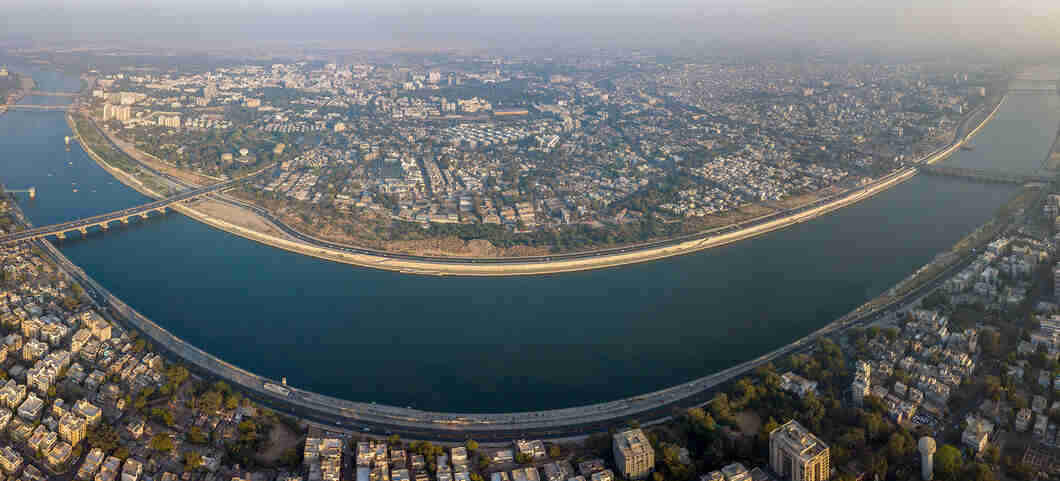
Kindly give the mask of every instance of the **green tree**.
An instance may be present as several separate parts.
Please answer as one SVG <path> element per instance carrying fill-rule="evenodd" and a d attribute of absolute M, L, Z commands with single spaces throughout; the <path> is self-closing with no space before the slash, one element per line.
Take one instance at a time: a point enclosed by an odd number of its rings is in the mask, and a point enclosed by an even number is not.
<path fill-rule="evenodd" d="M 160 433 L 154 436 L 149 442 L 149 448 L 153 450 L 166 453 L 171 452 L 174 448 L 173 440 L 168 434 Z"/>
<path fill-rule="evenodd" d="M 962 480 L 971 481 L 997 481 L 997 476 L 988 464 L 978 462 L 968 466 L 965 470 L 961 477 Z"/>
<path fill-rule="evenodd" d="M 109 452 L 117 447 L 119 436 L 112 426 L 107 424 L 101 424 L 88 430 L 86 437 L 86 442 L 94 448 L 98 448 L 105 452 Z"/>
<path fill-rule="evenodd" d="M 183 460 L 184 467 L 185 471 L 192 471 L 201 467 L 202 467 L 204 462 L 202 457 L 199 453 L 192 451 L 188 451 L 184 453 Z"/>
<path fill-rule="evenodd" d="M 289 467 L 298 467 L 302 464 L 303 458 L 301 450 L 292 447 L 285 450 L 280 460 L 281 463 Z"/>
<path fill-rule="evenodd" d="M 216 390 L 209 390 L 199 398 L 197 404 L 199 409 L 205 413 L 212 414 L 220 410 L 223 400 L 223 394 Z"/>
<path fill-rule="evenodd" d="M 948 444 L 943 444 L 937 451 L 934 458 L 935 466 L 935 473 L 937 478 L 943 481 L 956 481 L 960 478 L 963 461 L 960 451 L 955 447 Z"/>
<path fill-rule="evenodd" d="M 225 401 L 225 408 L 231 410 L 238 408 L 241 398 L 241 396 L 237 394 L 232 394 L 227 397 Z"/>
<path fill-rule="evenodd" d="M 473 453 L 479 449 L 479 444 L 475 441 L 473 439 L 469 439 L 465 441 L 465 447 L 469 453 Z"/>
<path fill-rule="evenodd" d="M 172 427 L 175 425 L 175 419 L 173 413 L 168 410 L 161 407 L 155 407 L 151 409 L 151 417 L 157 421 L 163 423 L 167 426 Z"/>
<path fill-rule="evenodd" d="M 187 434 L 188 441 L 197 444 L 206 444 L 207 438 L 198 426 L 192 426 Z"/>

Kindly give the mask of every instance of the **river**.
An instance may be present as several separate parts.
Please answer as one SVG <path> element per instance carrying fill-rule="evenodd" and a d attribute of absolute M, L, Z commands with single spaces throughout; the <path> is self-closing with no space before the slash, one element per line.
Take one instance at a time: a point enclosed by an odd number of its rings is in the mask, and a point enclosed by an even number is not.
<path fill-rule="evenodd" d="M 175 214 L 58 244 L 66 255 L 120 298 L 176 335 L 242 368 L 317 392 L 353 400 L 446 411 L 510 411 L 555 408 L 610 400 L 654 390 L 714 372 L 791 342 L 841 316 L 911 273 L 990 217 L 1016 187 L 919 176 L 873 198 L 831 214 L 744 242 L 659 261 L 596 271 L 532 277 L 492 278 L 422 277 L 332 263 L 264 246 L 211 228 Z M 0 117 L 0 175 L 7 187 L 37 186 L 39 198 L 22 203 L 29 218 L 41 225 L 131 206 L 149 200 L 111 178 L 74 143 L 67 152 L 62 138 L 70 133 L 60 112 L 12 111 Z M 994 168 L 1039 166 L 1060 121 L 1056 96 L 1039 96 L 1036 102 L 1009 101 L 975 140 L 976 150 L 958 152 L 950 163 L 974 167 L 986 152 L 1007 162 Z M 39 70 L 32 73 L 42 90 L 77 90 L 78 78 Z M 67 99 L 29 97 L 25 103 L 62 102 Z M 1006 142 L 1014 134 L 1024 142 Z"/>

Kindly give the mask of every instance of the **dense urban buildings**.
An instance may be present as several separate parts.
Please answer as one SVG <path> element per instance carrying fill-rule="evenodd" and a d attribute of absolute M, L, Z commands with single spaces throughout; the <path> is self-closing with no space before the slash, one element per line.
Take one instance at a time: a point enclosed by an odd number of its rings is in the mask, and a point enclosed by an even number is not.
<path fill-rule="evenodd" d="M 498 257 L 581 250 L 690 233 L 801 205 L 867 183 L 950 142 L 962 118 L 987 103 L 1000 73 L 988 68 L 942 69 L 926 64 L 858 65 L 818 57 L 809 62 L 733 65 L 713 59 L 642 56 L 635 65 L 618 56 L 554 58 L 487 56 L 394 59 L 368 55 L 352 62 L 246 64 L 183 72 L 92 71 L 91 114 L 114 138 L 164 165 L 213 180 L 266 166 L 278 167 L 272 174 L 240 194 L 298 229 L 335 242 L 420 254 Z"/>
<path fill-rule="evenodd" d="M 347 58 L 340 61 L 234 61 L 198 69 L 88 68 L 76 122 L 99 122 L 114 142 L 126 142 L 188 178 L 219 180 L 268 167 L 268 174 L 238 195 L 305 230 L 331 238 L 399 250 L 453 252 L 416 243 L 455 236 L 490 256 L 550 252 L 671 235 L 787 208 L 874 180 L 948 144 L 968 112 L 992 105 L 1000 69 L 978 65 L 834 62 L 825 57 L 804 61 L 724 62 L 637 54 L 636 64 L 610 53 L 565 57 L 561 60 L 503 55 Z M 1030 479 L 1057 473 L 1060 316 L 1055 296 L 1060 194 L 1045 180 L 1024 185 L 994 218 L 904 281 L 864 306 L 865 317 L 751 367 L 707 397 L 645 415 L 643 421 L 669 420 L 643 429 L 637 416 L 594 426 L 585 440 L 516 439 L 510 432 L 482 444 L 448 430 L 446 444 L 406 440 L 382 427 L 343 420 L 295 419 L 283 401 L 265 408 L 243 395 L 256 391 L 187 371 L 180 355 L 160 351 L 86 290 L 71 263 L 44 241 L 0 247 L 0 364 L 6 381 L 0 388 L 0 470 L 25 479 L 66 476 L 104 481 L 245 479 L 399 481 L 610 481 L 621 478 L 659 481 L 885 479 Z M 22 229 L 24 220 L 5 196 L 3 234 Z M 442 431 L 423 430 L 416 434 L 430 440 Z M 938 438 L 939 449 L 914 440 Z M 271 385 L 270 391 L 291 394 L 286 386 Z M 124 159 L 130 171 L 145 167 Z"/>

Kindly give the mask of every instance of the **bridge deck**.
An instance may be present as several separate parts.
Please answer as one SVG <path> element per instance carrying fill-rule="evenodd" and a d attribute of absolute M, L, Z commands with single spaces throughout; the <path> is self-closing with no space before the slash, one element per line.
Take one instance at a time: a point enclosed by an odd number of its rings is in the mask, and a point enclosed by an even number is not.
<path fill-rule="evenodd" d="M 974 169 L 958 167 L 932 165 L 921 167 L 921 171 L 928 174 L 956 177 L 995 182 L 1012 183 L 1023 184 L 1031 182 L 1052 182 L 1055 178 L 1054 176 L 1042 174 L 1023 174 L 1000 171 L 985 169 Z"/>
<path fill-rule="evenodd" d="M 193 199 L 227 189 L 253 178 L 260 176 L 264 172 L 260 172 L 249 176 L 183 192 L 174 196 L 134 207 L 112 212 L 66 222 L 35 228 L 0 236 L 0 245 L 41 238 L 54 235 L 62 237 L 67 233 L 77 231 L 86 232 L 87 228 L 97 226 L 105 228 L 112 221 L 124 221 L 137 216 L 145 216 L 151 212 L 164 211 L 168 207 L 177 203 Z"/>

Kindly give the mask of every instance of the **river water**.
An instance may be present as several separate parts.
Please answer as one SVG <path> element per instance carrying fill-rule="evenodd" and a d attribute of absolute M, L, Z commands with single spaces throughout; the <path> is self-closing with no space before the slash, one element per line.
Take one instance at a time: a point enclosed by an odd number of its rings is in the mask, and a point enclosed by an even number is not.
<path fill-rule="evenodd" d="M 610 400 L 662 388 L 729 367 L 792 341 L 830 322 L 893 285 L 989 218 L 1015 187 L 920 176 L 868 200 L 826 216 L 740 243 L 650 263 L 581 273 L 498 279 L 422 277 L 335 264 L 267 247 L 211 228 L 175 214 L 58 244 L 67 256 L 130 305 L 189 342 L 250 371 L 277 379 L 284 375 L 292 385 L 347 399 L 447 411 L 511 411 L 553 408 Z M 74 143 L 68 152 L 62 142 L 69 131 L 60 112 L 14 111 L 0 117 L 0 176 L 8 187 L 37 186 L 38 199 L 24 202 L 25 212 L 38 226 L 131 206 L 148 199 L 112 179 Z M 1021 169 L 1039 165 L 1060 121 L 1056 97 L 1039 96 L 1034 102 L 1009 101 L 976 139 L 976 150 L 959 152 L 951 163 L 975 166 L 986 153 L 1005 162 L 989 166 Z M 39 70 L 32 72 L 42 89 L 77 90 L 77 78 Z M 66 99 L 26 98 L 27 103 L 60 102 Z"/>

